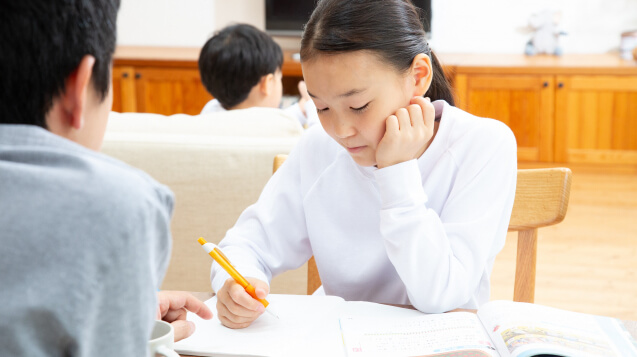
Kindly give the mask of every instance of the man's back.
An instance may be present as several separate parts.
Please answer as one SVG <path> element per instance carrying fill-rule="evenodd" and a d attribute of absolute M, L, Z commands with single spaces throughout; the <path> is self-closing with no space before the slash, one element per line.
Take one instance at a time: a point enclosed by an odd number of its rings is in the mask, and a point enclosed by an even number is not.
<path fill-rule="evenodd" d="M 143 173 L 33 125 L 0 125 L 0 279 L 0 348 L 8 355 L 17 356 L 60 355 L 144 355 L 156 308 L 156 293 L 169 261 L 170 243 L 169 223 L 173 205 L 172 192 Z"/>

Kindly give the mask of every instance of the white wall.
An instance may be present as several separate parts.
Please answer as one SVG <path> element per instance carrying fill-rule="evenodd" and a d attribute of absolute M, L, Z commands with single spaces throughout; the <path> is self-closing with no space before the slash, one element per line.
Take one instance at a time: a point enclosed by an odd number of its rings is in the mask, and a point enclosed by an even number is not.
<path fill-rule="evenodd" d="M 201 47 L 214 29 L 214 11 L 213 2 L 209 0 L 122 0 L 118 17 L 118 44 L 123 45 L 169 46 L 186 47 Z"/>
<path fill-rule="evenodd" d="M 616 49 L 619 45 L 621 32 L 637 29 L 637 0 L 463 0 L 433 0 L 432 47 L 441 52 L 502 53 L 522 53 L 530 35 L 518 30 L 527 26 L 530 15 L 545 9 L 561 11 L 562 17 L 559 27 L 569 34 L 560 38 L 565 53 L 600 53 Z"/>
<path fill-rule="evenodd" d="M 637 29 L 637 0 L 433 0 L 432 46 L 439 52 L 472 53 L 522 53 L 529 36 L 519 30 L 527 25 L 530 14 L 545 9 L 558 10 L 562 12 L 561 28 L 569 34 L 561 39 L 565 53 L 600 53 L 615 49 L 619 46 L 620 34 L 624 31 Z M 230 23 L 237 22 L 251 23 L 259 28 L 264 29 L 264 0 L 122 0 L 118 23 L 118 43 L 124 45 L 174 46 L 200 47 L 212 33 Z M 283 47 L 290 43 L 294 46 L 298 41 L 281 40 Z"/>
<path fill-rule="evenodd" d="M 158 46 L 191 47 L 201 47 L 214 32 L 230 23 L 237 22 L 246 22 L 254 25 L 261 29 L 265 29 L 265 2 L 261 0 L 122 0 L 118 18 L 118 44 L 123 45 Z"/>

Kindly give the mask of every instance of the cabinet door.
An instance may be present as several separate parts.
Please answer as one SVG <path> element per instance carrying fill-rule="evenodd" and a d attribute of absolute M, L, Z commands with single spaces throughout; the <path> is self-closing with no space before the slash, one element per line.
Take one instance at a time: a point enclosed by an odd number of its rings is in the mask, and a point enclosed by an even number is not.
<path fill-rule="evenodd" d="M 135 112 L 137 109 L 135 92 L 134 71 L 132 67 L 121 67 L 117 66 L 113 68 L 112 79 L 113 102 L 112 111 L 121 112 Z"/>
<path fill-rule="evenodd" d="M 493 75 L 471 74 L 457 74 L 455 80 L 455 85 L 457 104 L 459 108 L 477 116 L 496 119 L 503 122 L 509 126 L 515 135 L 518 147 L 518 160 L 523 161 L 540 161 L 549 162 L 553 160 L 553 149 L 554 131 L 553 120 L 554 80 L 553 76 L 529 75 Z"/>
<path fill-rule="evenodd" d="M 629 164 L 637 164 L 637 76 L 572 76 L 557 76 L 556 103 L 556 162 L 574 162 Z"/>
<path fill-rule="evenodd" d="M 199 73 L 197 69 L 167 68 L 152 68 L 135 68 L 135 75 L 137 106 L 137 111 L 169 115 L 183 113 L 192 115 L 199 114 L 204 106 L 212 97 L 205 89 L 201 83 Z"/>

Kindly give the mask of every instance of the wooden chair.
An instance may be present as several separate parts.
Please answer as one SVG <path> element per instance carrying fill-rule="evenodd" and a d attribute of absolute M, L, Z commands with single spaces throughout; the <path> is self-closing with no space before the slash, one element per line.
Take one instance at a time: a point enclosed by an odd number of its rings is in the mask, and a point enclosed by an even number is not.
<path fill-rule="evenodd" d="M 567 168 L 546 168 L 544 169 L 522 169 L 517 171 L 517 183 L 514 203 L 508 230 L 518 232 L 518 237 L 515 280 L 513 301 L 534 303 L 538 228 L 549 226 L 559 223 L 564 219 L 568 206 L 572 176 L 571 170 Z M 308 261 L 308 294 L 312 294 L 321 284 L 314 257 Z M 276 155 L 274 162 L 274 172 L 285 160 L 288 155 Z"/>

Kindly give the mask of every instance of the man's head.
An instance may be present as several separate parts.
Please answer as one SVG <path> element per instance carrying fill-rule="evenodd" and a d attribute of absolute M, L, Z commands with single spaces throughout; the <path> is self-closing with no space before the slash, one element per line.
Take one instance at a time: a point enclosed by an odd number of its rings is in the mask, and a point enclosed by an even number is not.
<path fill-rule="evenodd" d="M 239 24 L 224 28 L 207 41 L 201 51 L 199 59 L 199 68 L 202 81 L 208 92 L 218 100 L 225 109 L 231 109 L 239 107 L 248 101 L 254 106 L 278 107 L 281 99 L 281 68 L 283 61 L 283 55 L 280 46 L 273 41 L 271 37 L 251 25 Z"/>
<path fill-rule="evenodd" d="M 111 86 L 111 63 L 116 41 L 116 22 L 119 0 L 18 0 L 0 2 L 0 72 L 2 76 L 0 83 L 0 123 L 25 124 L 39 126 L 93 149 L 100 147 L 112 101 Z"/>

